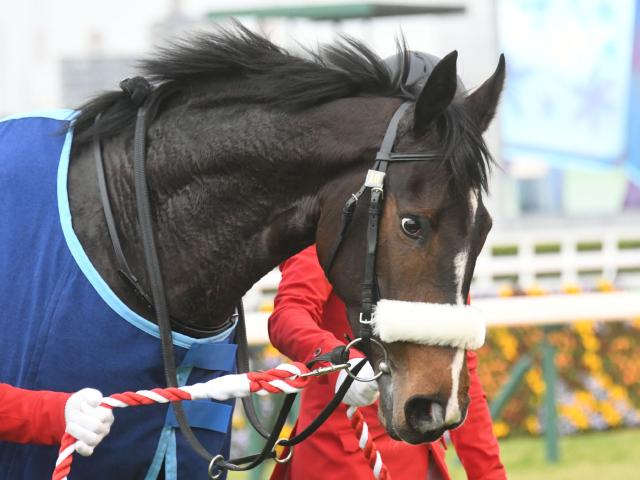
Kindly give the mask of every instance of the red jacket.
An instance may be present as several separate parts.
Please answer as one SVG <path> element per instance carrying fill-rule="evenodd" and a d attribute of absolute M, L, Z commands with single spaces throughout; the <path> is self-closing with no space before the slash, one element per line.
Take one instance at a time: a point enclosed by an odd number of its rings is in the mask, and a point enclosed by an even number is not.
<path fill-rule="evenodd" d="M 307 362 L 315 355 L 345 344 L 345 334 L 351 335 L 344 305 L 334 293 L 317 259 L 315 245 L 281 264 L 282 279 L 275 299 L 275 309 L 269 320 L 269 333 L 272 344 L 288 357 L 296 361 Z M 271 480 L 318 480 L 327 478 L 360 479 L 374 478 L 358 447 L 355 435 L 347 419 L 345 405 L 341 404 L 336 411 L 311 437 L 295 447 L 291 462 L 274 470 Z M 451 439 L 470 479 L 485 480 L 501 480 L 507 477 L 500 460 L 498 444 L 492 429 L 492 423 L 484 393 L 477 374 L 477 355 L 473 352 L 467 352 L 467 362 L 471 379 L 470 394 L 471 400 L 466 421 L 458 428 L 450 432 Z M 443 442 L 416 446 L 392 440 L 377 420 L 377 403 L 361 409 L 384 462 L 394 480 L 426 479 L 428 470 L 432 479 L 450 479 L 444 458 Z M 337 374 L 320 378 L 303 390 L 297 430 L 306 427 L 333 396 Z"/>
<path fill-rule="evenodd" d="M 51 445 L 59 444 L 65 430 L 65 421 L 64 410 L 66 402 L 71 394 L 58 392 L 25 390 L 0 383 L 0 440 L 19 443 L 31 443 Z"/>

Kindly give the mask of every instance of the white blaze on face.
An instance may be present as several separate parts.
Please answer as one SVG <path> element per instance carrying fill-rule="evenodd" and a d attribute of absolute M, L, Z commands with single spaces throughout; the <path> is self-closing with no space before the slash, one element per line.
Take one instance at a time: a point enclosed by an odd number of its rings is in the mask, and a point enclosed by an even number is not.
<path fill-rule="evenodd" d="M 463 282 L 467 264 L 469 251 L 467 247 L 466 247 L 454 257 L 454 266 L 456 278 L 456 304 L 463 305 L 464 303 L 462 296 L 462 290 Z"/>
<path fill-rule="evenodd" d="M 461 415 L 458 398 L 459 382 L 465 353 L 464 349 L 457 349 L 451 366 L 452 384 L 450 397 L 447 403 L 445 414 L 445 425 L 455 424 L 461 420 Z M 456 304 L 461 305 L 466 304 L 466 299 L 463 298 L 462 289 L 467 266 L 470 249 L 470 241 L 467 241 L 463 249 L 454 257 L 454 269 L 456 277 Z M 469 203 L 469 213 L 470 223 L 468 231 L 472 231 L 475 222 L 478 205 L 478 194 L 474 189 L 470 189 L 468 197 Z"/>
<path fill-rule="evenodd" d="M 465 351 L 464 349 L 457 349 L 455 353 L 451 368 L 452 383 L 451 394 L 446 406 L 445 415 L 445 425 L 451 425 L 458 422 L 462 419 L 459 404 L 458 395 L 460 375 L 462 369 Z"/>
<path fill-rule="evenodd" d="M 456 278 L 456 304 L 462 304 L 466 303 L 462 293 L 464 278 L 467 266 L 470 248 L 470 244 L 468 241 L 463 248 L 454 258 L 454 270 Z M 475 222 L 478 205 L 478 193 L 473 189 L 471 189 L 468 196 L 469 202 L 470 224 L 469 231 L 471 231 Z"/>

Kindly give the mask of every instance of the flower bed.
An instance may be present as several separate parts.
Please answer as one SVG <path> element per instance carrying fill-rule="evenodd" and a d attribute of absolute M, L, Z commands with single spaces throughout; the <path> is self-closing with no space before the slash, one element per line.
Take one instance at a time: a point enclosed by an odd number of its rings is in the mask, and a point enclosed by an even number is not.
<path fill-rule="evenodd" d="M 556 388 L 558 404 L 558 425 L 560 433 L 565 435 L 588 430 L 601 430 L 614 427 L 640 425 L 640 319 L 633 322 L 613 322 L 599 323 L 584 321 L 561 327 L 547 335 L 556 352 L 555 363 L 559 373 Z M 533 327 L 489 328 L 486 345 L 479 351 L 479 374 L 488 398 L 492 399 L 509 378 L 511 368 L 524 353 L 534 354 L 535 362 L 493 426 L 498 437 L 522 434 L 541 434 L 544 423 L 544 398 L 545 388 L 537 348 L 543 340 L 543 330 Z M 256 450 L 261 443 L 256 434 L 251 434 L 241 408 L 237 408 L 234 417 L 233 451 L 238 454 L 246 453 L 249 446 Z M 271 345 L 251 348 L 252 369 L 269 369 L 286 360 Z M 281 396 L 267 396 L 256 400 L 262 418 L 269 419 L 274 416 L 282 400 Z"/>
<path fill-rule="evenodd" d="M 549 333 L 548 338 L 556 351 L 555 362 L 558 372 L 556 387 L 558 406 L 558 426 L 561 434 L 568 434 L 588 430 L 601 430 L 614 427 L 640 425 L 640 319 L 633 322 L 596 322 L 583 321 L 561 327 Z M 536 357 L 533 365 L 495 423 L 495 433 L 501 437 L 519 433 L 540 434 L 544 423 L 544 398 L 545 388 L 537 348 L 543 340 L 543 330 L 531 327 L 495 328 L 489 330 L 487 342 L 479 352 L 480 361 L 479 374 L 489 399 L 493 398 L 508 379 L 511 368 L 521 355 L 535 352 Z"/>

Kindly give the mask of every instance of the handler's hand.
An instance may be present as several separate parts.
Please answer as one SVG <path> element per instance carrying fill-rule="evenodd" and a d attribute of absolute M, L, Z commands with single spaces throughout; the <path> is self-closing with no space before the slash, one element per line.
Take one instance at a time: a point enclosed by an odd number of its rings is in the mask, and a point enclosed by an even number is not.
<path fill-rule="evenodd" d="M 374 403 L 377 398 L 378 392 L 377 381 L 363 382 L 354 380 L 342 401 L 346 404 L 352 406 L 365 406 Z M 369 362 L 367 361 L 356 376 L 363 378 L 371 378 L 375 375 L 373 369 Z M 339 372 L 335 389 L 336 393 L 340 387 L 348 376 L 347 372 L 343 370 Z M 361 361 L 361 358 L 353 358 L 348 361 L 351 369 Z"/>
<path fill-rule="evenodd" d="M 89 388 L 85 388 L 71 395 L 66 403 L 65 408 L 66 432 L 77 439 L 75 449 L 80 455 L 89 456 L 93 453 L 94 449 L 107 435 L 114 420 L 114 417 L 111 409 L 99 406 L 103 397 L 100 391 Z"/>

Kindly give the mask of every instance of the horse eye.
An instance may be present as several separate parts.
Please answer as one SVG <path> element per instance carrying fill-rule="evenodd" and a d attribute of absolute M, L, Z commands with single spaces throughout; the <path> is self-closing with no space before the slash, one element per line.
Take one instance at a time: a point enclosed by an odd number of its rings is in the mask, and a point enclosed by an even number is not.
<path fill-rule="evenodd" d="M 404 233 L 408 236 L 414 238 L 418 238 L 421 233 L 421 227 L 420 223 L 416 218 L 412 217 L 403 217 L 401 221 L 401 226 Z"/>

